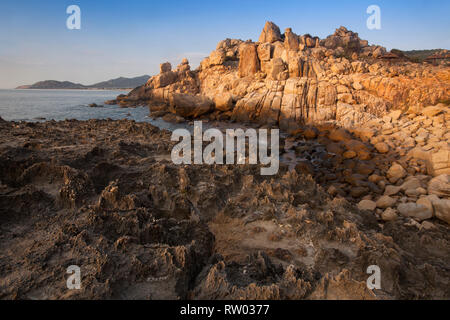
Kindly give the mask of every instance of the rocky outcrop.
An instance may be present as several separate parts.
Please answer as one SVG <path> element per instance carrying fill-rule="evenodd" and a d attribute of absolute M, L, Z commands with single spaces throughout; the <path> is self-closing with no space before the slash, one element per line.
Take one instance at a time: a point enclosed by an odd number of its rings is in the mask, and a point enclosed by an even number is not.
<path fill-rule="evenodd" d="M 395 109 L 420 113 L 422 109 L 426 115 L 443 112 L 438 108 L 423 108 L 450 99 L 450 68 L 445 65 L 418 64 L 402 60 L 391 62 L 379 59 L 386 51 L 384 47 L 369 45 L 368 41 L 360 39 L 358 34 L 341 27 L 332 35 L 321 40 L 308 34 L 299 36 L 288 27 L 282 35 L 279 28 L 271 22 L 267 22 L 258 42 L 229 39 L 221 41 L 213 52 L 203 60 L 197 70 L 191 71 L 186 59 L 175 71 L 166 63 L 162 65 L 160 74 L 150 78 L 146 85 L 118 98 L 116 102 L 123 106 L 141 104 L 165 104 L 169 106 L 174 93 L 204 96 L 216 102 L 216 96 L 226 95 L 232 97 L 234 109 L 229 102 L 226 107 L 220 106 L 200 115 L 211 119 L 251 121 L 276 125 L 286 130 L 294 130 L 304 123 L 318 123 L 333 121 L 341 126 L 349 128 L 362 125 Z M 437 165 L 437 174 L 442 173 Z M 430 160 L 435 164 L 441 160 Z M 175 108 L 166 111 L 176 112 Z"/>
<path fill-rule="evenodd" d="M 267 21 L 265 25 L 263 30 L 259 38 L 259 42 L 262 43 L 271 43 L 282 40 L 282 38 L 279 27 L 272 22 Z"/>
<path fill-rule="evenodd" d="M 174 93 L 170 95 L 170 104 L 176 114 L 181 116 L 185 118 L 195 118 L 207 113 L 212 110 L 213 106 L 213 101 L 206 97 L 202 96 L 196 96 L 187 94 L 179 93 Z"/>
<path fill-rule="evenodd" d="M 251 43 L 246 43 L 241 45 L 239 50 L 240 56 L 239 62 L 238 73 L 239 77 L 244 77 L 251 76 L 257 73 L 260 69 L 260 62 L 258 56 L 257 48 L 255 44 Z"/>

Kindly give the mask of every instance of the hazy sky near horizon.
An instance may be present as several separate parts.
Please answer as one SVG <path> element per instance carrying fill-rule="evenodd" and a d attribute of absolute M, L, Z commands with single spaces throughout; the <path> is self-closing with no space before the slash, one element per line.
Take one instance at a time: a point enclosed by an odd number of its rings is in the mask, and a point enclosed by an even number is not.
<path fill-rule="evenodd" d="M 290 26 L 296 34 L 310 34 L 324 38 L 342 25 L 358 33 L 362 39 L 367 39 L 371 43 L 404 50 L 421 49 L 450 48 L 450 0 L 382 0 L 357 1 L 343 0 L 339 1 L 325 0 L 320 1 L 246 0 L 210 1 L 94 0 L 0 0 L 0 88 L 10 88 L 43 80 L 64 80 L 86 84 L 91 84 L 120 76 L 131 77 L 147 74 L 152 75 L 158 73 L 160 62 L 169 61 L 176 67 L 184 56 L 189 59 L 193 68 L 197 67 L 200 61 L 212 51 L 220 40 L 227 38 L 251 39 L 257 41 L 266 20 L 277 24 L 282 31 Z M 67 7 L 75 4 L 81 8 L 81 30 L 67 30 L 66 21 L 69 16 L 66 12 Z M 366 26 L 368 6 L 374 4 L 381 8 L 381 30 L 369 30 Z"/>

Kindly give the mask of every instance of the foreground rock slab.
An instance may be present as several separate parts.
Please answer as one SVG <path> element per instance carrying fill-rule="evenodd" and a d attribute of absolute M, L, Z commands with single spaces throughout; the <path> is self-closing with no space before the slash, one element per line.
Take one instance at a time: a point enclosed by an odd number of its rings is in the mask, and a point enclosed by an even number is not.
<path fill-rule="evenodd" d="M 450 243 L 448 224 L 438 219 L 422 224 L 400 215 L 396 218 L 394 209 L 385 212 L 383 225 L 370 211 L 360 210 L 342 197 L 329 196 L 313 178 L 282 166 L 277 176 L 261 177 L 259 166 L 177 166 L 170 161 L 171 133 L 148 124 L 129 121 L 73 121 L 34 123 L 13 123 L 0 120 L 0 298 L 7 299 L 383 299 L 448 299 Z M 83 271 L 82 289 L 68 291 L 66 285 L 66 268 L 71 265 L 79 265 Z M 367 290 L 368 265 L 378 265 L 382 271 L 382 290 Z M 433 203 L 436 212 L 446 212 L 446 203 Z"/>

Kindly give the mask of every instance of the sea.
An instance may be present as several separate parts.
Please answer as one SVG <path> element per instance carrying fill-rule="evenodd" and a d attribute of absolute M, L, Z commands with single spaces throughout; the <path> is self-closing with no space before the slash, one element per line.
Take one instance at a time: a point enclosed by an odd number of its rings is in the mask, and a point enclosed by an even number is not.
<path fill-rule="evenodd" d="M 68 119 L 84 120 L 95 119 L 110 119 L 114 120 L 125 119 L 151 123 L 162 129 L 172 130 L 178 126 L 160 119 L 153 119 L 149 117 L 149 108 L 144 106 L 133 108 L 122 108 L 116 105 L 105 105 L 104 101 L 114 99 L 120 94 L 125 94 L 129 92 L 125 91 L 111 90 L 50 90 L 28 89 L 0 89 L 0 117 L 8 121 L 14 121 L 39 122 L 53 120 L 60 121 Z M 93 103 L 102 106 L 94 108 L 88 106 Z"/>

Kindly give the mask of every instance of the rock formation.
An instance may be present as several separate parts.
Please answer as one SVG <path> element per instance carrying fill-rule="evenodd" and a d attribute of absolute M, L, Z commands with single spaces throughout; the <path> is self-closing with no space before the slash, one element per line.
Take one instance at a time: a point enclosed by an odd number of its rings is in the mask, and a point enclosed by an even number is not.
<path fill-rule="evenodd" d="M 386 49 L 359 38 L 358 34 L 341 27 L 332 35 L 321 40 L 308 34 L 298 36 L 288 27 L 281 36 L 278 26 L 267 22 L 258 42 L 225 39 L 195 71 L 163 69 L 161 74 L 150 78 L 147 84 L 118 99 L 123 105 L 141 103 L 148 104 L 155 115 L 168 113 L 187 118 L 205 118 L 215 120 L 232 120 L 240 122 L 255 122 L 262 125 L 277 126 L 290 133 L 294 140 L 291 146 L 295 153 L 304 156 L 312 145 L 313 151 L 310 159 L 294 164 L 297 171 L 309 174 L 322 183 L 330 194 L 346 196 L 350 200 L 373 212 L 384 221 L 394 221 L 398 214 L 421 221 L 434 217 L 447 222 L 449 216 L 444 214 L 448 205 L 448 195 L 435 189 L 436 181 L 444 181 L 450 173 L 450 110 L 449 106 L 450 88 L 450 68 L 448 64 L 435 65 L 411 62 L 400 55 L 393 61 L 386 60 Z M 302 144 L 302 139 L 316 142 Z"/>
<path fill-rule="evenodd" d="M 177 108 L 173 94 L 199 95 L 213 101 L 220 101 L 224 95 L 228 97 L 227 106 L 212 106 L 208 113 L 188 112 L 189 116 L 200 115 L 211 119 L 249 121 L 276 125 L 285 130 L 294 130 L 304 123 L 317 123 L 333 121 L 346 127 L 363 124 L 394 109 L 405 109 L 414 108 L 419 112 L 423 107 L 450 99 L 450 67 L 443 65 L 437 66 L 413 63 L 404 59 L 393 62 L 380 59 L 386 52 L 385 48 L 373 45 L 359 38 L 358 34 L 341 27 L 332 35 L 321 40 L 308 34 L 299 36 L 288 27 L 283 35 L 274 23 L 267 21 L 258 42 L 229 39 L 221 41 L 209 57 L 205 58 L 197 70 L 191 71 L 186 58 L 176 70 L 171 70 L 170 64 L 163 64 L 159 75 L 150 78 L 146 85 L 136 88 L 125 96 L 120 96 L 113 102 L 125 106 L 166 104 L 168 111 L 176 113 L 182 109 L 181 117 L 187 114 L 185 108 Z M 204 98 L 196 98 L 191 100 L 204 102 Z M 192 108 L 198 107 L 193 103 Z"/>
<path fill-rule="evenodd" d="M 429 196 L 412 203 L 410 189 L 415 191 L 427 181 L 419 177 L 406 178 L 401 162 L 389 172 L 399 185 L 397 192 L 410 194 L 396 209 L 392 208 L 396 194 L 385 195 L 376 201 L 366 199 L 357 208 L 344 198 L 328 192 L 310 176 L 282 165 L 276 176 L 259 176 L 260 165 L 176 165 L 170 161 L 170 153 L 174 145 L 169 131 L 159 129 L 148 123 L 125 120 L 53 121 L 39 123 L 3 121 L 0 117 L 0 271 L 0 299 L 50 300 L 59 299 L 237 299 L 449 299 L 450 262 L 449 200 L 438 198 L 450 195 L 450 180 L 448 175 L 436 177 L 428 183 Z M 360 173 L 344 176 L 355 184 L 351 189 L 372 188 L 380 170 L 361 166 L 364 162 L 356 162 Z M 82 286 L 80 290 L 67 290 L 67 268 L 70 264 L 82 267 Z M 369 265 L 377 265 L 382 269 L 381 290 L 369 290 L 366 284 Z M 356 142 L 349 143 L 350 135 L 341 129 L 332 132 L 332 140 L 356 146 Z M 370 210 L 381 210 L 384 223 Z M 370 179 L 357 180 L 375 169 Z M 318 134 L 313 130 L 304 131 L 310 138 Z M 437 219 L 423 221 L 435 215 Z M 336 176 L 343 171 L 333 170 Z"/>

